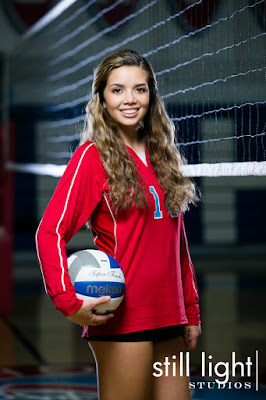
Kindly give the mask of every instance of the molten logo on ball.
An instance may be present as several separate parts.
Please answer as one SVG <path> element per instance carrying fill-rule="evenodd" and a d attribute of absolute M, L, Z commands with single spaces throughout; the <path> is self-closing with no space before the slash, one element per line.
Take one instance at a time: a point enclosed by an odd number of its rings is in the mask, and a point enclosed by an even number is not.
<path fill-rule="evenodd" d="M 108 296 L 115 297 L 123 295 L 124 291 L 124 284 L 120 284 L 116 283 L 112 284 L 108 284 L 102 285 L 93 284 L 95 285 L 89 284 L 87 287 L 86 292 L 90 295 L 95 295 L 104 296 Z"/>

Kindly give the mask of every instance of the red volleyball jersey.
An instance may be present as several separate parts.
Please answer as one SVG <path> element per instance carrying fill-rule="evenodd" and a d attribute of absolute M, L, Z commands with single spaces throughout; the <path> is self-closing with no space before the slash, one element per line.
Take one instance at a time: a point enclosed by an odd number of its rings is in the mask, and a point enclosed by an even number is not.
<path fill-rule="evenodd" d="M 82 301 L 76 298 L 74 286 L 71 284 L 67 266 L 66 245 L 84 224 L 89 220 L 95 243 L 98 248 L 114 257 L 123 269 L 126 283 L 124 300 L 115 312 L 115 316 L 105 324 L 95 327 L 84 327 L 83 336 L 103 334 L 120 334 L 178 324 L 194 325 L 200 323 L 197 286 L 193 267 L 190 256 L 182 215 L 170 215 L 164 205 L 164 193 L 157 181 L 146 150 L 147 166 L 129 146 L 129 152 L 136 164 L 139 173 L 143 176 L 147 192 L 148 204 L 144 209 L 133 206 L 126 210 L 115 212 L 110 202 L 107 184 L 107 175 L 101 163 L 99 154 L 93 143 L 86 143 L 77 149 L 70 161 L 46 209 L 36 234 L 36 245 L 38 258 L 46 290 L 57 308 L 67 317 L 81 307 Z"/>

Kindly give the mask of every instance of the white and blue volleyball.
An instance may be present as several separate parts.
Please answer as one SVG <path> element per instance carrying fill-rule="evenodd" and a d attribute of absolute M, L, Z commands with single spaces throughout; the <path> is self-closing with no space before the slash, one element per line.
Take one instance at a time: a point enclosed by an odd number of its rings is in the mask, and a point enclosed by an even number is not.
<path fill-rule="evenodd" d="M 119 306 L 123 299 L 125 287 L 125 278 L 122 270 L 118 262 L 111 256 L 99 250 L 94 250 L 93 249 L 77 251 L 68 257 L 68 269 L 71 281 L 75 288 L 77 297 L 82 300 L 95 299 L 104 296 L 110 296 L 111 300 L 107 303 L 98 305 L 92 310 L 99 314 L 104 314 L 112 312 Z"/>

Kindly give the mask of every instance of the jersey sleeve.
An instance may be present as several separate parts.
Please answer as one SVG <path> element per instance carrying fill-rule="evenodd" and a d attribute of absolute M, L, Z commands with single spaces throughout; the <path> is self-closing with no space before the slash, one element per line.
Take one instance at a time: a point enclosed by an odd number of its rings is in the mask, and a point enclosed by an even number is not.
<path fill-rule="evenodd" d="M 82 306 L 82 301 L 77 298 L 75 293 L 75 289 L 70 280 L 68 272 L 66 246 L 69 241 L 89 219 L 93 211 L 103 196 L 103 189 L 105 180 L 104 171 L 97 152 L 93 144 L 89 143 L 78 148 L 72 157 L 62 177 L 59 182 L 51 199 L 45 211 L 42 219 L 36 233 L 36 245 L 38 260 L 42 274 L 46 292 L 49 294 L 57 309 L 67 316 L 78 310 Z"/>
<path fill-rule="evenodd" d="M 181 271 L 183 288 L 185 308 L 186 314 L 188 321 L 187 325 L 196 325 L 200 323 L 199 297 L 198 292 L 197 284 L 195 276 L 194 268 L 192 262 L 189 250 L 187 237 L 186 234 L 183 216 L 182 215 L 181 236 Z"/>

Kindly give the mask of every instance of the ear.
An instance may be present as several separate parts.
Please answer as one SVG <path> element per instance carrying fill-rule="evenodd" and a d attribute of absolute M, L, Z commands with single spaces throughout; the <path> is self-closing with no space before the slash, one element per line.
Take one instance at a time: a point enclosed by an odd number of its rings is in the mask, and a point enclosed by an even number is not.
<path fill-rule="evenodd" d="M 107 109 L 106 108 L 106 105 L 104 101 L 103 103 L 103 108 Z"/>

